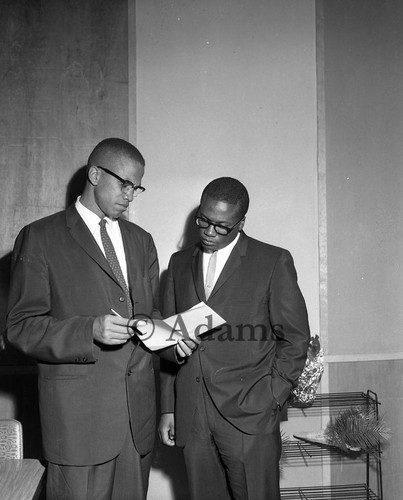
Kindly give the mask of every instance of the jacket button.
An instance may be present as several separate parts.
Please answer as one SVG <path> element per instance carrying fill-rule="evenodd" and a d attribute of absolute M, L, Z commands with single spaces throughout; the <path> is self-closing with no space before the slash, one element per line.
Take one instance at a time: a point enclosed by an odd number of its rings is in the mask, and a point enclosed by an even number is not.
<path fill-rule="evenodd" d="M 196 382 L 200 383 L 198 382 L 200 382 L 200 377 L 196 377 Z"/>
<path fill-rule="evenodd" d="M 124 302 L 125 301 L 125 297 L 124 296 L 120 296 L 119 299 L 120 302 Z"/>
<path fill-rule="evenodd" d="M 202 348 L 201 346 L 199 350 L 202 352 L 205 350 L 205 346 L 202 346 Z"/>

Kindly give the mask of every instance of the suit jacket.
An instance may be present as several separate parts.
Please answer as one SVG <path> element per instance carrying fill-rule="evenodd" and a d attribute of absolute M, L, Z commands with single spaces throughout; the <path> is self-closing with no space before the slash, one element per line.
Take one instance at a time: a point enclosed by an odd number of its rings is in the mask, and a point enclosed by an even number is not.
<path fill-rule="evenodd" d="M 271 432 L 278 423 L 277 403 L 283 405 L 296 383 L 305 363 L 310 334 L 305 303 L 297 283 L 297 277 L 292 258 L 289 251 L 254 240 L 241 233 L 240 238 L 233 250 L 208 300 L 207 304 L 226 320 L 226 324 L 201 337 L 202 341 L 198 349 L 179 369 L 166 365 L 161 373 L 161 385 L 162 389 L 161 412 L 175 412 L 176 443 L 181 447 L 185 444 L 194 413 L 199 385 L 203 379 L 210 395 L 221 414 L 241 431 L 251 434 Z M 205 299 L 202 269 L 202 250 L 197 244 L 173 255 L 169 265 L 163 312 L 167 316 L 184 311 Z"/>
<path fill-rule="evenodd" d="M 39 402 L 45 458 L 55 463 L 71 465 L 90 465 L 104 462 L 117 456 L 125 439 L 130 420 L 136 449 L 143 455 L 152 449 L 155 430 L 155 387 L 152 356 L 136 338 L 121 346 L 108 346 L 94 343 L 92 329 L 94 317 L 109 314 L 111 307 L 126 318 L 127 312 L 125 295 L 95 240 L 75 208 L 71 206 L 66 210 L 35 222 L 23 229 L 17 238 L 14 249 L 7 325 L 9 342 L 37 360 L 38 365 Z M 159 268 L 156 250 L 151 236 L 138 226 L 123 219 L 119 221 L 126 255 L 129 285 L 135 312 L 154 317 L 160 317 L 157 307 Z M 173 361 L 173 350 L 163 353 Z"/>

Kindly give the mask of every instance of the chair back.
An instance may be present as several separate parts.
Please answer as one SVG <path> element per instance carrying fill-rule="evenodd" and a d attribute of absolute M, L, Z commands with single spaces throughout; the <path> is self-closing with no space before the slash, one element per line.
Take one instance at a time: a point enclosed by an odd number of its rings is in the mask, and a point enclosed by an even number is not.
<path fill-rule="evenodd" d="M 18 420 L 12 419 L 0 419 L 0 459 L 23 459 L 23 445 L 22 424 Z"/>

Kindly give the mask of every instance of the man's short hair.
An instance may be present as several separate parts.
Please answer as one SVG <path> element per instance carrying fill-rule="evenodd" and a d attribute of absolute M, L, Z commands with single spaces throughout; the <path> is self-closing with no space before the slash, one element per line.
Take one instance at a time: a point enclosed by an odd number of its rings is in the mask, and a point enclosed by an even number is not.
<path fill-rule="evenodd" d="M 118 138 L 107 138 L 98 143 L 93 150 L 88 159 L 87 166 L 98 166 L 106 155 L 116 155 L 116 157 L 126 157 L 134 161 L 144 167 L 145 165 L 145 161 L 139 150 L 133 145 L 125 140 Z"/>
<path fill-rule="evenodd" d="M 249 196 L 246 188 L 239 180 L 229 177 L 221 177 L 210 182 L 203 191 L 201 198 L 202 200 L 205 195 L 217 201 L 221 201 L 239 206 L 240 216 L 242 217 L 247 213 L 249 205 Z"/>

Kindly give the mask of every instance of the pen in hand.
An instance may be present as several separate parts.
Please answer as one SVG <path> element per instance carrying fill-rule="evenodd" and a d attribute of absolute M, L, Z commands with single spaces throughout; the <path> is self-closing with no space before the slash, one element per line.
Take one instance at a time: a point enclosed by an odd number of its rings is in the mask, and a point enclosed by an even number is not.
<path fill-rule="evenodd" d="M 137 328 L 138 325 L 142 326 L 146 326 L 147 325 L 147 321 L 145 320 L 139 320 L 141 321 L 136 321 L 134 325 L 130 327 L 133 328 L 139 336 L 144 335 L 144 332 L 143 332 Z M 110 311 L 116 316 L 122 318 L 122 316 L 117 312 L 113 309 L 111 307 Z M 132 336 L 134 334 L 133 332 Z"/>
<path fill-rule="evenodd" d="M 114 315 L 120 318 L 123 318 L 118 312 L 111 308 L 110 310 L 112 313 Z M 134 332 L 128 332 L 131 337 L 134 335 Z M 130 326 L 128 322 L 127 326 L 128 328 L 132 328 L 131 325 Z M 129 321 L 130 323 L 130 320 Z"/>

